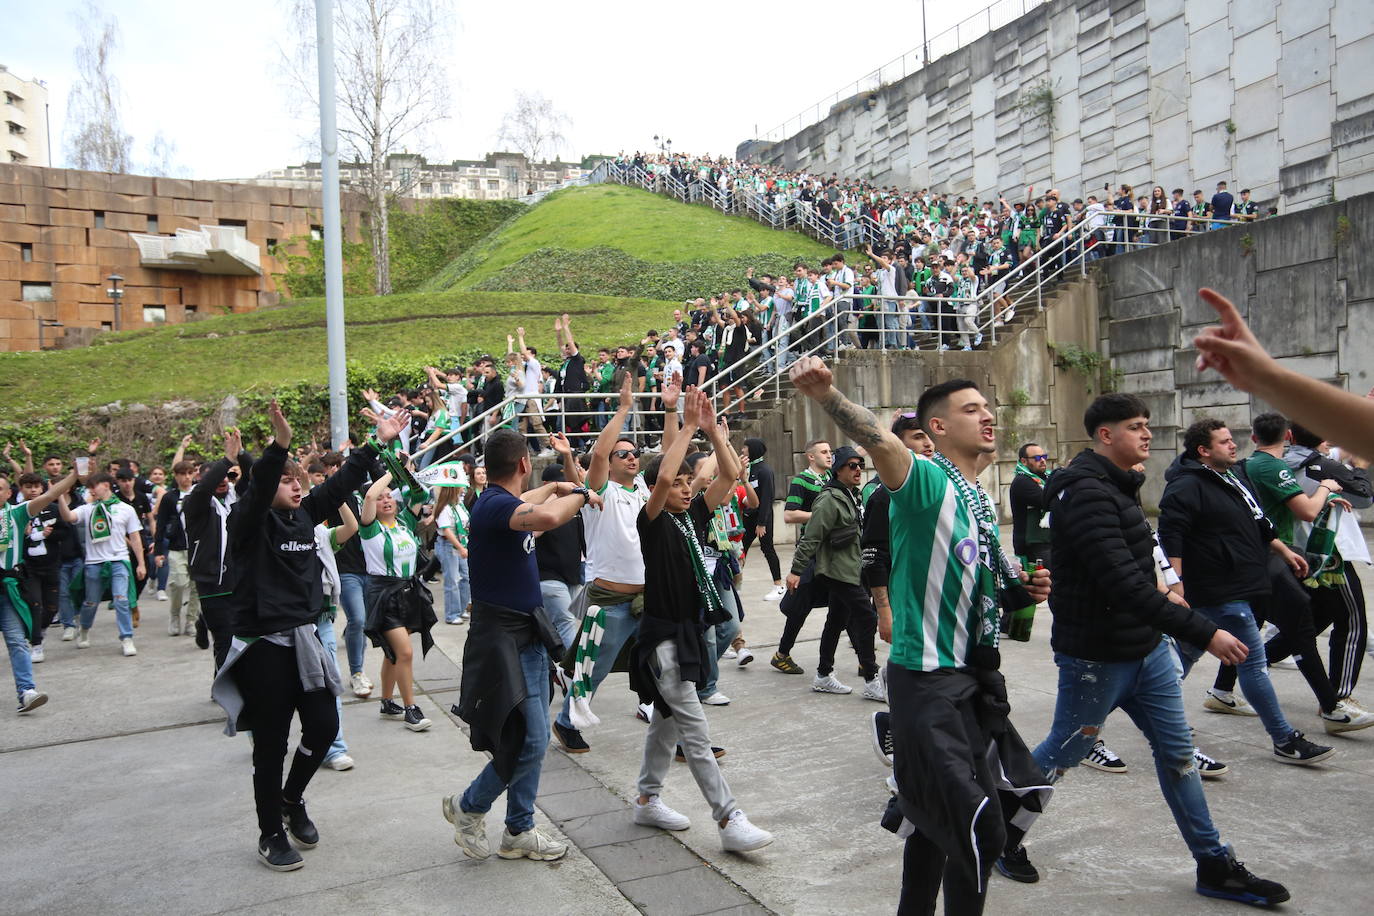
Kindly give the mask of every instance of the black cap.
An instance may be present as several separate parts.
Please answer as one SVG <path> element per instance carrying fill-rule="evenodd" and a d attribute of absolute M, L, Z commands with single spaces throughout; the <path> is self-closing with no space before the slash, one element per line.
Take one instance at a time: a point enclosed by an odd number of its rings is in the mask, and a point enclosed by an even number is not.
<path fill-rule="evenodd" d="M 541 474 L 541 481 L 546 483 L 549 482 L 560 482 L 564 481 L 564 471 L 561 464 L 550 464 L 545 467 Z"/>
<path fill-rule="evenodd" d="M 839 468 L 851 460 L 856 458 L 864 460 L 862 455 L 854 447 L 848 446 L 842 446 L 834 451 L 832 461 L 832 468 Z"/>

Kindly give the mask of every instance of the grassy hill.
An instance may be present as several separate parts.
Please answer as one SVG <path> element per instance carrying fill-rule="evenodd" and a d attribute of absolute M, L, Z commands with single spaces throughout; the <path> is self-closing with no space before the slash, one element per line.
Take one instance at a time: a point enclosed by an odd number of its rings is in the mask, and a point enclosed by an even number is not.
<path fill-rule="evenodd" d="M 722 214 L 706 206 L 689 206 L 640 189 L 606 184 L 569 189 L 555 194 L 527 212 L 517 215 L 438 273 L 424 288 L 513 289 L 577 292 L 606 292 L 608 283 L 617 292 L 675 301 L 741 283 L 744 265 L 775 272 L 801 258 L 814 261 L 834 251 L 799 233 L 774 231 L 744 217 Z M 587 258 L 597 261 L 592 276 L 569 283 L 567 267 Z"/>

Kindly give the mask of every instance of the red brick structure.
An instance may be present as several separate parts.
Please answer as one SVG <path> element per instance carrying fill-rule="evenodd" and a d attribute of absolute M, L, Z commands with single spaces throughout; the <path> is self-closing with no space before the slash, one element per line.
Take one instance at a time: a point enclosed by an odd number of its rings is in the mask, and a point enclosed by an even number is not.
<path fill-rule="evenodd" d="M 279 275 L 286 269 L 283 247 L 291 238 L 308 236 L 320 227 L 319 190 L 150 177 L 0 164 L 0 350 L 29 350 L 44 347 L 82 345 L 102 330 L 125 330 L 163 323 L 179 323 L 208 315 L 248 311 L 278 303 Z M 358 239 L 360 211 L 344 200 L 345 237 Z M 122 277 L 123 294 L 117 319 L 106 278 L 113 273 Z"/>

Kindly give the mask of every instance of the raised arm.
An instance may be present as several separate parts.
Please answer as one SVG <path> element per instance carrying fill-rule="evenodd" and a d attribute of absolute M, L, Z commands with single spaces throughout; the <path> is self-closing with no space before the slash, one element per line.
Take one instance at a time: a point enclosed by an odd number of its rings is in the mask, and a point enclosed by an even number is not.
<path fill-rule="evenodd" d="M 713 508 L 724 504 L 732 493 L 736 484 L 739 472 L 739 461 L 729 442 L 726 428 L 717 423 L 712 404 L 703 396 L 698 416 L 706 437 L 711 444 L 717 463 L 717 472 L 715 478 L 707 489 L 705 495 L 707 505 Z"/>
<path fill-rule="evenodd" d="M 560 456 L 564 472 L 565 480 L 576 486 L 584 485 L 584 477 L 582 469 L 573 453 L 570 443 L 565 434 L 561 432 L 550 433 L 549 446 Z"/>
<path fill-rule="evenodd" d="M 182 461 L 184 460 L 186 450 L 194 438 L 192 434 L 187 434 L 181 439 L 177 450 L 174 455 L 172 463 L 173 468 Z"/>
<path fill-rule="evenodd" d="M 913 459 L 912 454 L 895 435 L 880 426 L 873 412 L 846 399 L 833 385 L 833 374 L 819 357 L 809 356 L 798 360 L 790 370 L 790 379 L 797 390 L 818 403 L 837 425 L 853 442 L 867 451 L 883 483 L 891 489 L 897 489 L 906 481 Z"/>
<path fill-rule="evenodd" d="M 59 513 L 68 524 L 74 521 L 74 514 L 69 519 L 68 499 L 58 499 L 73 488 L 78 478 L 74 468 L 65 477 L 53 484 L 40 495 L 25 503 L 30 518 L 34 517 L 50 504 L 57 500 L 59 505 Z"/>
<path fill-rule="evenodd" d="M 609 419 L 594 443 L 591 461 L 586 478 L 586 484 L 591 491 L 599 492 L 607 483 L 611 453 L 615 444 L 619 438 L 633 402 L 631 385 L 634 374 L 632 370 L 626 370 L 619 393 L 616 412 Z"/>
<path fill-rule="evenodd" d="M 692 436 L 698 427 L 701 405 L 706 402 L 705 395 L 693 387 L 684 394 L 683 426 L 679 434 L 670 445 L 665 447 L 660 458 L 659 471 L 644 510 L 650 520 L 656 519 L 666 504 L 670 488 L 685 457 Z"/>
<path fill-rule="evenodd" d="M 683 387 L 683 381 L 681 373 L 675 371 L 664 387 L 661 393 L 664 415 L 664 421 L 661 448 L 665 450 L 670 447 L 677 435 L 679 422 L 678 406 Z"/>
<path fill-rule="evenodd" d="M 336 548 L 343 544 L 356 534 L 360 528 L 359 521 L 345 501 L 339 508 L 339 513 L 341 520 L 341 524 L 331 529 L 331 537 L 333 544 Z"/>
<path fill-rule="evenodd" d="M 375 481 L 368 489 L 360 509 L 360 525 L 365 526 L 370 525 L 375 521 L 377 503 L 383 493 L 389 492 L 392 476 L 388 471 Z"/>

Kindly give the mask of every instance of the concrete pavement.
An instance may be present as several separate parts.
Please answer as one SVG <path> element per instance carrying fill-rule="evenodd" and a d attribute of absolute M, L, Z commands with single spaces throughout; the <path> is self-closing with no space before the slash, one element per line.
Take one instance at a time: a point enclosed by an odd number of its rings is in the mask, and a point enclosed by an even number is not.
<path fill-rule="evenodd" d="M 420 735 L 377 717 L 375 700 L 347 702 L 343 726 L 358 767 L 348 772 L 321 771 L 306 797 L 324 840 L 300 872 L 278 875 L 257 865 L 247 741 L 222 737 L 219 709 L 208 701 L 210 659 L 187 639 L 164 636 L 167 604 L 144 599 L 137 658 L 120 657 L 110 612 L 101 611 L 90 650 L 78 650 L 51 629 L 37 679 L 52 701 L 33 715 L 0 717 L 0 800 L 8 828 L 1 852 L 2 913 L 332 913 L 340 910 L 485 913 L 771 912 L 807 914 L 893 912 L 900 883 L 900 843 L 875 824 L 887 798 L 884 768 L 870 746 L 868 719 L 879 703 L 809 691 L 823 611 L 814 612 L 794 655 L 809 675 L 786 677 L 766 665 L 783 623 L 775 605 L 760 600 L 770 584 L 759 556 L 745 569 L 745 632 L 758 657 L 747 669 L 725 662 L 720 687 L 734 702 L 711 711 L 713 741 L 729 749 L 722 762 L 733 793 L 752 820 L 778 837 L 773 846 L 746 856 L 721 854 L 716 828 L 685 766 L 675 764 L 664 798 L 694 821 L 690 830 L 672 835 L 632 825 L 629 812 L 644 734 L 623 674 L 609 677 L 593 704 L 603 724 L 585 733 L 593 752 L 575 757 L 550 749 L 539 804 L 541 816 L 569 838 L 573 849 L 559 864 L 465 860 L 438 811 L 441 796 L 460 790 L 485 762 L 445 710 L 454 702 L 465 627 L 438 625 L 436 650 L 416 667 L 422 705 L 435 725 Z M 1296 671 L 1274 670 L 1273 683 L 1294 726 L 1341 750 L 1329 765 L 1305 770 L 1276 763 L 1258 720 L 1203 712 L 1201 701 L 1215 668 L 1204 660 L 1184 687 L 1201 748 L 1231 765 L 1232 774 L 1206 787 L 1221 835 L 1257 873 L 1287 883 L 1295 898 L 1285 912 L 1322 913 L 1374 910 L 1374 881 L 1367 869 L 1374 767 L 1374 729 L 1326 741 L 1308 688 Z M 1193 866 L 1157 788 L 1147 744 L 1124 714 L 1110 718 L 1104 737 L 1131 767 L 1127 775 L 1112 776 L 1081 768 L 1066 778 L 1026 843 L 1043 879 L 1028 887 L 993 876 L 989 913 L 1236 913 L 1238 907 L 1200 898 L 1192 890 Z M 1016 724 L 1028 742 L 1037 742 L 1050 724 L 1057 678 L 1048 648 L 1048 612 L 1043 610 L 1030 643 L 1006 645 L 1004 656 Z M 842 642 L 836 674 L 857 688 L 854 657 Z M 487 819 L 495 844 L 502 811 Z M 381 653 L 368 650 L 373 681 Z"/>

